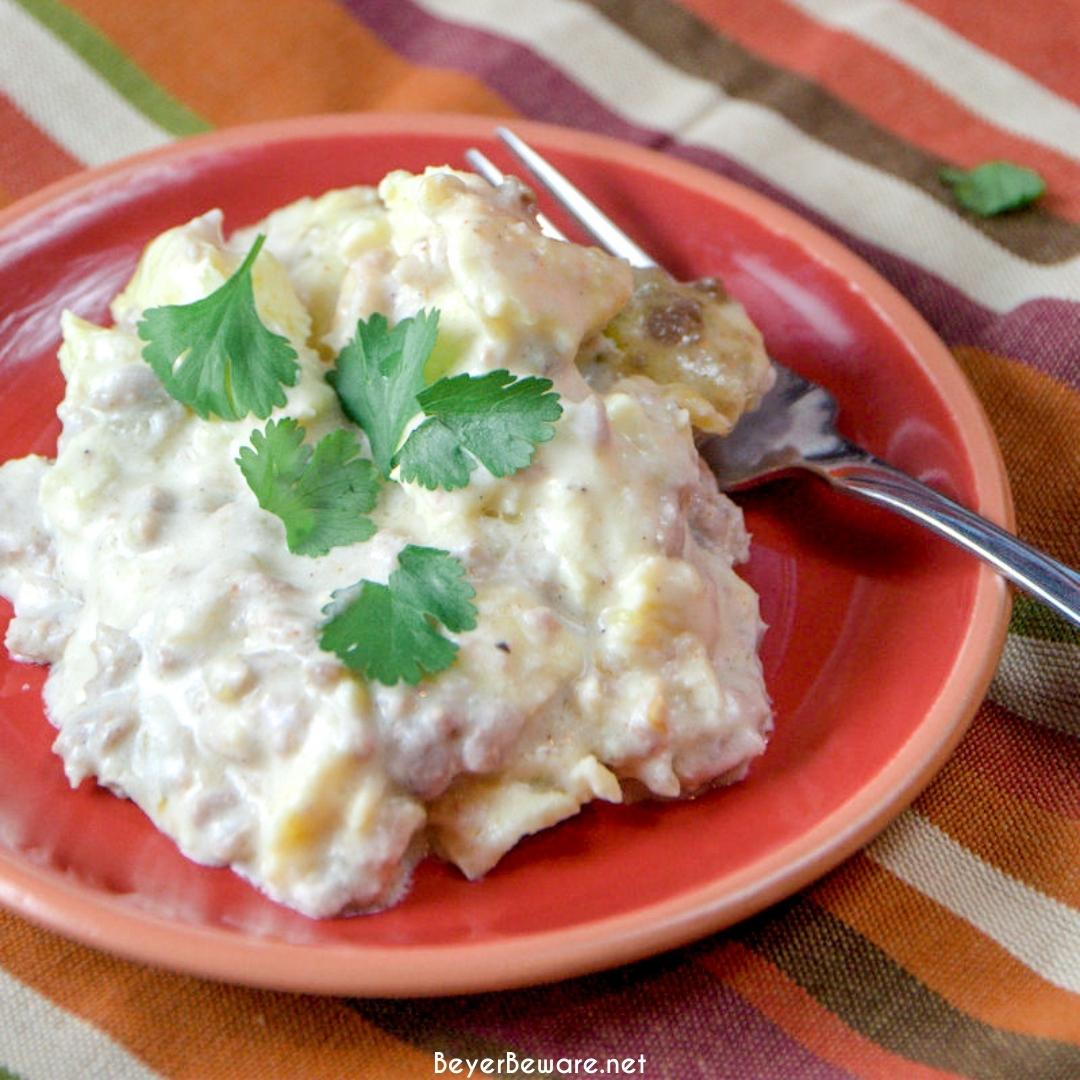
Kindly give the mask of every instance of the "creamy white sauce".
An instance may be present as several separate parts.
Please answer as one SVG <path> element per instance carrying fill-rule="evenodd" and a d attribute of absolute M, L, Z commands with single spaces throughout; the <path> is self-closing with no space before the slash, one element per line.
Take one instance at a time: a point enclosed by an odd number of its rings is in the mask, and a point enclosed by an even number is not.
<path fill-rule="evenodd" d="M 379 310 L 394 322 L 423 308 L 440 308 L 440 337 L 428 374 L 499 369 L 553 378 L 566 411 L 529 469 L 501 480 L 478 468 L 468 488 L 450 493 L 391 483 L 381 493 L 374 538 L 315 559 L 289 553 L 280 520 L 260 509 L 233 460 L 260 421 L 204 421 L 170 398 L 141 356 L 135 325 L 147 307 L 197 300 L 235 269 L 254 231 L 223 241 L 216 212 L 165 234 L 150 245 L 131 283 L 113 304 L 114 327 L 100 328 L 65 314 L 60 359 L 67 382 L 57 459 L 27 458 L 0 467 L 0 589 L 16 606 L 6 645 L 16 659 L 51 664 L 44 700 L 70 783 L 90 778 L 133 800 L 195 861 L 232 867 L 272 897 L 313 917 L 384 907 L 400 897 L 415 861 L 432 848 L 477 878 L 524 835 L 563 820 L 593 798 L 620 801 L 627 790 L 672 798 L 742 774 L 765 745 L 771 715 L 756 650 L 761 629 L 756 596 L 731 568 L 746 557 L 748 542 L 739 510 L 719 492 L 695 451 L 687 413 L 648 378 L 627 378 L 595 394 L 574 359 L 625 304 L 632 288 L 629 268 L 602 253 L 542 238 L 512 191 L 493 192 L 475 178 L 431 169 L 421 177 L 393 174 L 379 188 L 336 192 L 284 208 L 259 227 L 269 238 L 254 272 L 257 304 L 265 324 L 293 341 L 303 374 L 276 415 L 299 419 L 313 440 L 348 423 L 324 377 L 327 357 L 351 338 L 357 319 Z M 478 627 L 454 637 L 461 650 L 452 668 L 413 687 L 365 683 L 317 645 L 329 594 L 363 578 L 384 582 L 408 543 L 444 548 L 461 560 L 477 593 Z"/>

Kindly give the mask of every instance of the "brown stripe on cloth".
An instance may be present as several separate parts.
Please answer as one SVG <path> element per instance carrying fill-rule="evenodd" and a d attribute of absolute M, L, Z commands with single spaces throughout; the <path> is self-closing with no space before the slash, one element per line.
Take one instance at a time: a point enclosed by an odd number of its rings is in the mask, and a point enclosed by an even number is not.
<path fill-rule="evenodd" d="M 929 991 L 937 994 L 952 1007 L 987 1026 L 1025 1035 L 1074 1043 L 1080 1040 L 1080 1002 L 1075 994 L 1047 982 L 984 933 L 860 853 L 814 888 L 808 898 L 888 957 Z"/>
<path fill-rule="evenodd" d="M 430 1076 L 431 1056 L 393 1038 L 334 998 L 298 995 L 221 985 L 128 962 L 67 941 L 0 911 L 0 965 L 17 978 L 68 1011 L 92 1023 L 171 1080 L 229 1080 L 270 1075 L 318 1080 L 363 1076 L 365 1080 L 400 1080 L 405 1076 Z"/>
<path fill-rule="evenodd" d="M 735 931 L 735 938 L 776 965 L 846 1023 L 894 1053 L 943 1069 L 956 1071 L 975 1080 L 1069 1080 L 1080 1075 L 1080 1045 L 1003 1030 L 984 1023 L 957 1008 L 909 972 L 890 955 L 829 912 L 802 897 L 775 908 Z"/>
<path fill-rule="evenodd" d="M 725 941 L 718 947 L 698 957 L 700 964 L 735 990 L 762 1013 L 824 1060 L 863 1080 L 951 1080 L 958 1075 L 952 1071 L 944 1071 L 900 1057 L 884 1049 L 871 1039 L 853 1030 L 771 962 L 735 941 Z"/>
<path fill-rule="evenodd" d="M 943 162 L 885 131 L 823 90 L 820 86 L 789 71 L 769 64 L 713 30 L 697 16 L 665 0 L 586 0 L 592 7 L 670 65 L 694 77 L 708 81 L 730 96 L 758 103 L 778 113 L 811 136 L 851 158 L 886 171 L 918 187 L 948 208 L 954 208 L 953 198 L 937 176 Z M 1054 264 L 1080 253 L 1080 226 L 1034 207 L 1023 213 L 984 219 L 967 217 L 972 226 L 1015 254 L 1036 263 Z"/>
<path fill-rule="evenodd" d="M 992 116 L 968 108 L 925 75 L 855 34 L 829 24 L 783 0 L 757 0 L 752 4 L 718 6 L 714 0 L 674 0 L 727 37 L 773 65 L 802 75 L 882 128 L 926 153 L 969 167 L 993 158 L 1020 161 L 1042 173 L 1049 189 L 1042 203 L 1050 212 L 1074 223 L 1080 221 L 1080 160 L 995 124 Z M 1014 29 L 1024 21 L 1010 15 L 1006 17 Z"/>
<path fill-rule="evenodd" d="M 851 1080 L 851 1075 L 817 1056 L 787 1030 L 755 1009 L 744 997 L 693 961 L 695 949 L 672 952 L 598 975 L 588 975 L 537 988 L 416 1002 L 358 1002 L 357 1007 L 389 1028 L 427 1040 L 431 1032 L 468 1048 L 479 1037 L 479 1047 L 505 1045 L 539 1060 L 595 1057 L 598 1061 L 645 1054 L 645 1075 L 691 1080 L 715 1080 L 719 1076 L 765 1080 Z M 566 1074 L 566 1068 L 553 1067 L 556 1075 Z"/>
<path fill-rule="evenodd" d="M 489 1038 L 454 1025 L 450 1010 L 454 1002 L 472 1001 L 479 1002 L 484 999 L 419 999 L 411 1001 L 384 999 L 355 999 L 347 999 L 346 1003 L 367 1021 L 393 1036 L 427 1053 L 432 1062 L 437 1051 L 451 1057 L 474 1059 L 505 1059 L 509 1050 L 521 1056 L 520 1049 L 500 1040 Z M 531 1075 L 546 1077 L 552 1074 L 545 1070 Z"/>

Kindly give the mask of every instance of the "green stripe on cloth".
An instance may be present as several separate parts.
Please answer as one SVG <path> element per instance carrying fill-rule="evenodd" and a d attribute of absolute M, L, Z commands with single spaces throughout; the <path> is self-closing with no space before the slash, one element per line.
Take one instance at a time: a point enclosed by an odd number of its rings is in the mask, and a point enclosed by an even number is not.
<path fill-rule="evenodd" d="M 166 92 L 133 63 L 105 36 L 58 0 L 14 0 L 28 13 L 73 51 L 131 104 L 165 131 L 178 136 L 188 135 L 210 130 L 211 125 Z"/>
<path fill-rule="evenodd" d="M 1080 629 L 1072 626 L 1048 607 L 1023 594 L 1018 594 L 1015 598 L 1009 629 L 1010 633 L 1018 634 L 1025 637 L 1046 641 L 1080 645 Z"/>
<path fill-rule="evenodd" d="M 796 900 L 776 908 L 733 932 L 744 945 L 768 959 L 850 1027 L 895 1054 L 977 1080 L 1047 1080 L 1052 1077 L 1080 1076 L 1080 1048 L 1068 1043 L 1010 1032 L 986 1024 L 957 1008 L 928 987 L 870 941 L 836 917 L 808 900 Z"/>
<path fill-rule="evenodd" d="M 22 1078 L 17 1074 L 5 1068 L 4 1066 L 0 1065 L 0 1080 L 22 1080 Z"/>

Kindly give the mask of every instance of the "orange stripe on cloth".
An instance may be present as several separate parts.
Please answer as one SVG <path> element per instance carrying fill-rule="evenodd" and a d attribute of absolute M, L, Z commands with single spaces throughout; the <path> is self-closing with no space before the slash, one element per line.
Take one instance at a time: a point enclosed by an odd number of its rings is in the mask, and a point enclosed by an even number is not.
<path fill-rule="evenodd" d="M 214 3 L 166 0 L 148 5 L 140 0 L 69 0 L 73 8 L 97 27 L 170 94 L 218 127 L 291 115 L 374 109 L 462 111 L 506 116 L 514 111 L 497 95 L 471 76 L 415 66 L 397 56 L 332 0 L 261 0 L 255 7 L 245 0 L 218 0 Z"/>
<path fill-rule="evenodd" d="M 675 0 L 723 35 L 730 37 L 772 63 L 795 72 L 814 82 L 885 130 L 945 160 L 968 168 L 989 159 L 1011 158 L 1041 172 L 1049 187 L 1042 203 L 1048 211 L 1071 220 L 1080 220 L 1080 162 L 1005 131 L 971 112 L 897 60 L 877 50 L 849 34 L 826 27 L 780 0 L 757 0 L 753 3 L 709 0 Z"/>
<path fill-rule="evenodd" d="M 0 144 L 3 148 L 0 158 L 0 185 L 11 199 L 22 197 L 49 183 L 82 169 L 82 164 L 55 143 L 19 110 L 4 94 L 0 93 Z"/>
<path fill-rule="evenodd" d="M 930 821 L 979 857 L 1014 878 L 1072 907 L 1080 909 L 1080 875 L 1074 871 L 1080 864 L 1080 822 L 1057 816 L 1002 791 L 987 774 L 970 768 L 954 757 L 948 762 L 936 781 L 916 802 L 915 809 Z"/>
<path fill-rule="evenodd" d="M 701 957 L 699 962 L 790 1036 L 823 1060 L 863 1080 L 954 1080 L 959 1074 L 943 1071 L 894 1054 L 849 1027 L 837 1016 L 771 962 L 737 942 L 727 942 L 720 949 Z"/>
<path fill-rule="evenodd" d="M 860 853 L 813 889 L 809 898 L 881 949 L 925 986 L 955 1007 L 987 1025 L 1023 1035 L 1080 1043 L 1080 1002 L 1076 996 L 1045 981 L 985 935 Z"/>
<path fill-rule="evenodd" d="M 1080 102 L 1080 69 L 1077 65 L 1077 53 L 1080 42 L 1080 9 L 1075 0 L 1024 0 L 1020 3 L 998 4 L 974 4 L 969 0 L 906 0 L 976 45 L 998 56 L 1060 95 Z"/>
<path fill-rule="evenodd" d="M 403 1080 L 430 1075 L 432 1056 L 394 1038 L 337 999 L 231 987 L 136 965 L 67 941 L 0 911 L 0 964 L 15 977 L 70 1012 L 94 1024 L 170 1080 L 231 1080 L 269 1075 L 319 1080 L 362 1077 L 366 1080 Z"/>
<path fill-rule="evenodd" d="M 1072 566 L 1080 565 L 1080 454 L 1076 453 L 1080 426 L 1080 394 L 1052 377 L 1017 361 L 974 347 L 953 347 L 953 354 L 973 385 L 990 418 L 1001 447 L 1015 499 L 1018 535 Z"/>

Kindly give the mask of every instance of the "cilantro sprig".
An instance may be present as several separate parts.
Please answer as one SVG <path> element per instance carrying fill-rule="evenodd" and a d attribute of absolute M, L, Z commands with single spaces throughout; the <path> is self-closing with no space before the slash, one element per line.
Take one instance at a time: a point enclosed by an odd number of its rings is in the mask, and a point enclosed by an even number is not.
<path fill-rule="evenodd" d="M 953 196 L 959 205 L 981 217 L 988 217 L 1029 205 L 1043 195 L 1046 189 L 1044 180 L 1033 170 L 1005 161 L 989 161 L 969 170 L 943 167 L 938 174 L 941 181 L 952 189 Z"/>
<path fill-rule="evenodd" d="M 278 516 L 285 525 L 287 546 L 295 555 L 322 556 L 333 547 L 365 541 L 375 534 L 376 526 L 366 514 L 375 507 L 380 482 L 372 461 L 360 456 L 360 447 L 352 433 L 342 428 L 327 434 L 313 447 L 305 442 L 305 429 L 291 418 L 268 422 L 264 431 L 252 431 L 250 446 L 241 447 L 236 462 L 262 508 Z"/>
<path fill-rule="evenodd" d="M 266 237 L 259 235 L 238 269 L 214 293 L 189 304 L 161 306 L 147 310 L 137 327 L 138 336 L 146 342 L 142 353 L 173 398 L 190 407 L 204 419 L 216 415 L 227 420 L 238 420 L 249 414 L 265 419 L 274 408 L 286 404 L 284 386 L 294 386 L 299 373 L 295 350 L 286 338 L 267 329 L 256 311 L 252 281 L 252 268 Z"/>
<path fill-rule="evenodd" d="M 504 477 L 530 465 L 537 444 L 551 439 L 562 410 L 550 380 L 536 377 L 515 378 L 507 371 L 502 369 L 479 376 L 460 375 L 441 379 L 417 395 L 418 404 L 428 418 L 411 432 L 400 453 L 401 478 L 431 488 L 451 490 L 466 486 L 478 461 L 497 477 Z"/>
<path fill-rule="evenodd" d="M 419 410 L 417 397 L 424 385 L 423 368 L 435 344 L 439 313 L 421 310 L 416 316 L 402 320 L 391 330 L 384 315 L 376 313 L 367 321 L 359 320 L 355 335 L 337 357 L 335 368 L 327 377 L 335 389 L 345 413 L 367 433 L 374 460 L 384 477 L 389 477 L 400 438 L 406 426 Z"/>
<path fill-rule="evenodd" d="M 436 341 L 438 310 L 403 319 L 390 331 L 382 314 L 358 322 L 356 335 L 337 357 L 335 370 L 328 375 L 346 413 L 367 432 L 374 460 L 386 479 L 400 463 L 402 480 L 448 490 L 464 487 L 479 462 L 497 477 L 508 476 L 531 464 L 536 445 L 551 438 L 562 408 L 549 380 L 532 376 L 516 378 L 503 369 L 478 376 L 465 374 L 442 378 L 425 388 L 422 373 Z M 405 428 L 421 413 L 426 417 L 399 447 Z"/>
<path fill-rule="evenodd" d="M 281 519 L 290 552 L 318 558 L 336 546 L 366 541 L 377 531 L 372 517 L 381 484 L 398 466 L 401 480 L 450 491 L 465 486 L 479 463 L 501 478 L 529 466 L 538 445 L 550 439 L 563 409 L 549 379 L 514 376 L 505 370 L 445 377 L 425 387 L 424 371 L 437 339 L 439 312 L 434 308 L 390 326 L 383 314 L 359 321 L 354 339 L 342 350 L 329 377 L 347 417 L 365 431 L 372 458 L 366 458 L 352 430 L 339 428 L 310 445 L 304 427 L 291 416 L 270 421 L 239 449 L 236 463 L 261 507 Z M 234 274 L 211 295 L 189 304 L 157 307 L 146 311 L 136 330 L 145 343 L 143 354 L 171 396 L 203 417 L 237 420 L 251 414 L 263 420 L 287 402 L 285 388 L 296 384 L 300 371 L 293 346 L 262 323 L 256 308 L 251 270 L 266 238 L 260 234 Z M 351 669 L 385 684 L 414 683 L 453 664 L 459 646 L 445 635 L 475 628 L 477 611 L 463 564 L 447 551 L 408 544 L 386 584 L 365 580 L 333 593 L 320 634 L 320 647 L 337 655 Z"/>
<path fill-rule="evenodd" d="M 389 686 L 401 680 L 413 686 L 426 674 L 435 674 L 451 666 L 459 646 L 440 632 L 440 625 L 451 632 L 470 630 L 476 626 L 475 591 L 465 579 L 465 568 L 457 558 L 439 549 L 408 545 L 399 553 L 397 566 L 385 584 L 364 580 L 349 589 L 336 591 L 324 612 L 330 617 L 321 630 L 320 646 L 334 653 L 350 668 Z"/>

